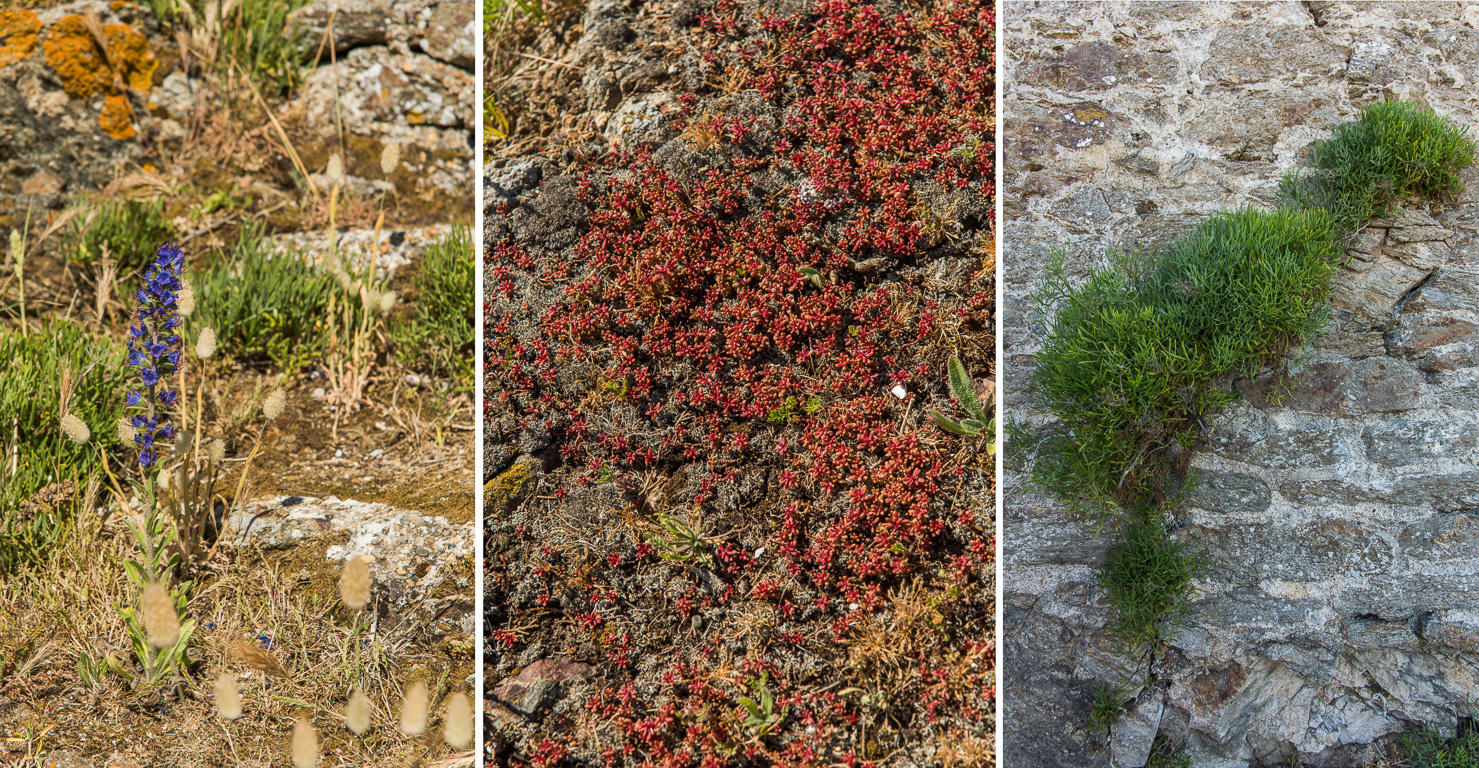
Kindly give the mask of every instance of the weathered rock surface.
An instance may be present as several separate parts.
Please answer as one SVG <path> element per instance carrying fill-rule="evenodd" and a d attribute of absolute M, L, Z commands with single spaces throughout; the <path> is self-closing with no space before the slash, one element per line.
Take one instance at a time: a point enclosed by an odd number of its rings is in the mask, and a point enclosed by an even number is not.
<path fill-rule="evenodd" d="M 1197 766 L 1245 766 L 1296 758 L 1307 766 L 1368 765 L 1380 740 L 1422 722 L 1452 729 L 1479 679 L 1479 619 L 1472 610 L 1479 574 L 1479 174 L 1469 170 L 1461 193 L 1449 208 L 1400 210 L 1375 223 L 1352 244 L 1332 292 L 1333 322 L 1280 387 L 1271 375 L 1236 385 L 1246 398 L 1193 453 L 1201 485 L 1178 515 L 1176 536 L 1202 554 L 1204 565 L 1186 626 L 1153 662 L 1131 657 L 1104 629 L 1109 611 L 1094 578 L 1110 538 L 1006 474 L 1003 765 L 1141 766 L 1152 734 L 1185 745 Z M 1415 96 L 1465 126 L 1479 118 L 1472 28 L 1449 6 L 1342 3 L 1020 3 L 1002 7 L 1007 52 L 1005 169 L 1005 400 L 1016 411 L 1037 350 L 1026 302 L 1055 246 L 1067 246 L 1079 273 L 1109 247 L 1163 244 L 1215 210 L 1241 205 L 1269 207 L 1281 175 L 1294 166 L 1307 146 L 1378 99 Z M 1139 686 L 1153 675 L 1156 683 L 1106 741 L 1086 730 L 1089 693 L 1098 680 Z"/>
<path fill-rule="evenodd" d="M 334 232 L 334 245 L 342 261 L 358 270 L 368 269 L 373 262 L 378 278 L 388 281 L 398 269 L 421 257 L 429 247 L 451 233 L 452 225 L 443 224 L 381 231 L 377 234 L 373 229 L 356 229 Z M 313 264 L 321 266 L 330 252 L 328 235 L 322 229 L 274 236 L 271 241 L 274 252 L 299 254 Z"/>
<path fill-rule="evenodd" d="M 593 672 L 591 665 L 576 661 L 568 657 L 556 657 L 537 660 L 517 674 L 504 680 L 493 690 L 496 711 L 495 716 L 513 714 L 532 715 L 555 704 L 568 682 L 582 680 Z"/>
<path fill-rule="evenodd" d="M 160 50 L 165 43 L 151 14 L 140 6 L 128 3 L 110 4 L 102 0 L 83 0 L 38 10 L 19 8 L 0 10 L 0 227 L 20 226 L 27 212 L 62 208 L 74 193 L 107 182 L 113 170 L 140 159 L 145 147 L 135 138 L 156 128 L 159 121 L 149 114 L 147 101 L 157 74 L 162 76 Z M 97 16 L 118 68 L 117 78 L 101 55 L 83 17 L 91 13 Z"/>
<path fill-rule="evenodd" d="M 285 550 L 331 536 L 344 541 L 328 545 L 324 567 L 336 575 L 348 556 L 370 556 L 373 581 L 372 604 L 382 599 L 390 616 L 419 615 L 426 621 L 429 633 L 438 636 L 454 632 L 472 636 L 475 632 L 472 582 L 463 576 L 460 583 L 448 584 L 448 566 L 456 559 L 472 553 L 474 522 L 456 526 L 445 518 L 392 507 L 388 505 L 327 497 L 322 499 L 292 496 L 251 500 L 227 520 L 227 541 L 248 542 L 265 550 Z"/>
<path fill-rule="evenodd" d="M 302 49 L 305 59 L 312 60 L 323 49 L 320 62 L 329 60 L 327 39 L 332 39 L 335 52 L 341 55 L 353 49 L 370 46 L 387 46 L 397 53 L 419 52 L 466 70 L 472 70 L 476 31 L 473 3 L 461 0 L 317 0 L 294 12 L 294 20 L 305 32 Z M 327 35 L 332 19 L 332 33 Z"/>
<path fill-rule="evenodd" d="M 280 109 L 314 185 L 327 190 L 336 154 L 344 188 L 363 199 L 390 195 L 403 221 L 437 222 L 472 213 L 475 25 L 473 3 L 456 0 L 320 0 L 298 11 L 297 19 L 306 32 L 305 57 L 313 57 L 332 16 L 337 62 L 326 55 L 305 73 L 306 84 Z M 0 230 L 21 226 L 28 211 L 61 210 L 70 200 L 177 149 L 223 91 L 223 86 L 206 82 L 198 71 L 182 66 L 177 43 L 144 4 L 80 0 L 39 10 L 17 8 L 0 11 Z M 107 43 L 106 58 L 84 20 L 95 14 Z M 241 167 L 255 174 L 265 158 L 237 158 Z M 302 136 L 296 116 L 311 136 Z"/>
<path fill-rule="evenodd" d="M 333 158 L 338 155 L 343 183 L 352 191 L 367 195 L 399 189 L 413 197 L 450 210 L 471 210 L 475 98 L 472 73 L 418 52 L 398 52 L 390 46 L 371 46 L 352 49 L 333 64 L 322 64 L 311 71 L 296 99 L 280 108 L 283 115 L 299 115 L 323 140 L 322 144 L 299 149 L 316 185 L 326 190 L 332 183 Z M 340 120 L 347 133 L 345 154 L 337 153 Z"/>

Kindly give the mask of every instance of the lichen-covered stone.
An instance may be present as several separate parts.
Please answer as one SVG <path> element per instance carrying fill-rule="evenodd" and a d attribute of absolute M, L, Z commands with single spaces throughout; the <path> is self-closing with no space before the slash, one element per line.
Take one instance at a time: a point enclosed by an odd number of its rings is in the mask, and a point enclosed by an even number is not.
<path fill-rule="evenodd" d="M 492 516 L 506 515 L 518 506 L 531 491 L 540 470 L 539 460 L 529 456 L 521 456 L 507 469 L 486 484 L 484 490 L 484 498 L 485 514 Z"/>

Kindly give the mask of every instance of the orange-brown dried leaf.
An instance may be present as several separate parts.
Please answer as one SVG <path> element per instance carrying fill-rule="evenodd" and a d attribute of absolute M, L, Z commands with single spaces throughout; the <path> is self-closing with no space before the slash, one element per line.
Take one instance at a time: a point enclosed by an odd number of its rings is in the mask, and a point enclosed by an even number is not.
<path fill-rule="evenodd" d="M 290 678 L 289 673 L 270 651 L 251 644 L 240 638 L 236 638 L 235 653 L 249 666 L 256 670 L 266 674 L 286 679 Z"/>

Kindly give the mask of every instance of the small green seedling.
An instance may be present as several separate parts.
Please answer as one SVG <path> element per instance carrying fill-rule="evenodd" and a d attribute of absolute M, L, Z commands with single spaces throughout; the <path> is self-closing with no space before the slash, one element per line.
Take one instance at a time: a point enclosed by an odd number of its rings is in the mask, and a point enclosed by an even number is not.
<path fill-rule="evenodd" d="M 782 709 L 779 713 L 775 712 L 773 696 L 768 687 L 768 673 L 763 673 L 761 680 L 751 682 L 752 692 L 756 698 L 740 697 L 739 702 L 749 714 L 743 723 L 746 728 L 755 728 L 754 739 L 759 739 L 772 732 L 785 718 L 786 710 Z"/>
<path fill-rule="evenodd" d="M 988 416 L 986 411 L 976 396 L 973 386 L 960 360 L 952 355 L 948 362 L 950 388 L 954 396 L 966 410 L 970 417 L 959 421 L 952 419 L 933 409 L 928 412 L 936 423 L 943 429 L 954 434 L 965 436 L 989 435 L 988 453 L 995 454 L 996 448 L 995 432 L 996 428 L 996 419 Z"/>
<path fill-rule="evenodd" d="M 793 396 L 789 396 L 782 407 L 771 410 L 766 417 L 770 423 L 785 424 L 794 416 L 796 411 L 799 410 L 810 416 L 822 407 L 819 396 L 809 396 L 804 403 Z"/>
<path fill-rule="evenodd" d="M 822 275 L 820 271 L 814 268 L 804 266 L 799 268 L 800 273 L 807 278 L 818 288 L 822 288 Z"/>
<path fill-rule="evenodd" d="M 673 516 L 657 512 L 656 516 L 665 536 L 653 537 L 652 541 L 658 546 L 660 557 L 681 562 L 694 562 L 707 566 L 712 566 L 714 562 L 707 539 L 698 533 L 697 526 Z"/>

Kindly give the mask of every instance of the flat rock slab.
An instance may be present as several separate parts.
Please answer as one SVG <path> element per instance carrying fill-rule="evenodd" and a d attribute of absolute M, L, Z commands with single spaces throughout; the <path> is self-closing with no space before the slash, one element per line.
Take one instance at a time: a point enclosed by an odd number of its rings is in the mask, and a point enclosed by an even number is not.
<path fill-rule="evenodd" d="M 553 657 L 539 660 L 531 664 L 516 675 L 505 679 L 494 690 L 495 703 L 520 715 L 528 716 L 554 705 L 559 699 L 565 682 L 587 678 L 593 671 L 591 665 L 576 661 L 569 657 Z"/>
<path fill-rule="evenodd" d="M 456 559 L 472 554 L 474 522 L 457 525 L 444 518 L 373 502 L 282 495 L 249 501 L 227 521 L 227 536 L 238 542 L 249 542 L 266 550 L 285 550 L 334 534 L 349 534 L 346 543 L 330 545 L 326 551 L 327 565 L 335 574 L 350 555 L 370 556 L 375 595 L 387 600 L 394 609 L 414 608 L 447 623 L 448 627 L 431 626 L 432 631 L 473 633 L 475 625 L 471 605 L 472 583 L 458 584 L 450 600 L 446 599 L 447 566 Z"/>

